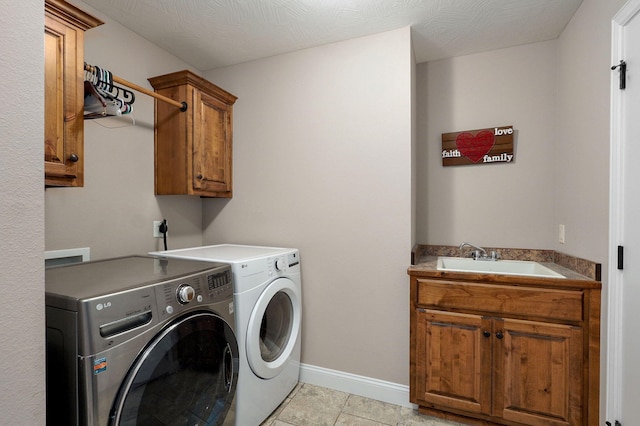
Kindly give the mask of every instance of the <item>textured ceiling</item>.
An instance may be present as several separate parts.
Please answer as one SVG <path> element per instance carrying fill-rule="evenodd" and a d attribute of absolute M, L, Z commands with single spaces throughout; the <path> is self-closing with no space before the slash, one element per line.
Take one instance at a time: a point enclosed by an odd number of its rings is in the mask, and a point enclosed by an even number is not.
<path fill-rule="evenodd" d="M 583 0 L 82 0 L 87 4 L 202 71 L 325 44 L 410 26 L 417 62 L 422 62 L 557 38 Z"/>

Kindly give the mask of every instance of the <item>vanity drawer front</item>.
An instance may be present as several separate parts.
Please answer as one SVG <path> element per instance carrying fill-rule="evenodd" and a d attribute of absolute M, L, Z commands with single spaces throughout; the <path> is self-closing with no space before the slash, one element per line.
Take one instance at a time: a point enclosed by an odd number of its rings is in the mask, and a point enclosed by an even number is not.
<path fill-rule="evenodd" d="M 446 309 L 479 311 L 501 315 L 514 315 L 566 321 L 583 321 L 583 292 L 574 290 L 561 290 L 474 283 L 440 280 L 418 279 L 418 287 L 417 302 L 419 306 Z"/>

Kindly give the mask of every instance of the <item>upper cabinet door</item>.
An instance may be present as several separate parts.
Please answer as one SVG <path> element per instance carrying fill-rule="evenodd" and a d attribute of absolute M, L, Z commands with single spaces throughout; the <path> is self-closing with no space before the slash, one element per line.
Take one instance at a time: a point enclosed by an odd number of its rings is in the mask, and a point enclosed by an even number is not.
<path fill-rule="evenodd" d="M 212 96 L 196 90 L 194 94 L 194 115 L 193 186 L 195 190 L 221 194 L 232 193 L 232 114 L 230 106 Z"/>
<path fill-rule="evenodd" d="M 156 99 L 155 114 L 155 195 L 174 195 L 183 194 L 210 197 L 232 198 L 232 170 L 233 108 L 236 97 L 201 77 L 186 70 L 150 78 L 149 81 L 157 93 L 174 100 L 189 103 L 186 111 L 182 112 L 173 105 Z"/>
<path fill-rule="evenodd" d="M 45 4 L 45 28 L 44 35 L 45 57 L 44 83 L 45 117 L 44 137 L 45 186 L 83 186 L 84 178 L 84 152 L 83 147 L 84 131 L 83 118 L 84 94 L 83 77 L 84 55 L 84 31 L 101 24 L 102 22 L 63 1 L 47 0 Z"/>

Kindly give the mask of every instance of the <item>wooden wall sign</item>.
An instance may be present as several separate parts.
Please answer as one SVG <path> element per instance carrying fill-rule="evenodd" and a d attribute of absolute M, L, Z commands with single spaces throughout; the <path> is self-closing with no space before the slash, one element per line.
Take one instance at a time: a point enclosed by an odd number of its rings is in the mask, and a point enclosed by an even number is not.
<path fill-rule="evenodd" d="M 442 158 L 443 166 L 465 165 L 472 164 L 509 163 L 514 161 L 513 140 L 514 131 L 512 126 L 498 127 L 442 134 Z"/>

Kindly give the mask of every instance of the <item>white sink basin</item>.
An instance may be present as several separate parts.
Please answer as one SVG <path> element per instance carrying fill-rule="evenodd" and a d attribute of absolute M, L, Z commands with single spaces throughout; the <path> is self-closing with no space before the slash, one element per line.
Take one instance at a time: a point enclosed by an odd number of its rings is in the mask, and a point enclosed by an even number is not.
<path fill-rule="evenodd" d="M 487 273 L 505 275 L 512 275 L 542 277 L 553 278 L 565 278 L 564 276 L 536 262 L 530 261 L 504 260 L 491 261 L 475 260 L 470 258 L 448 257 L 438 257 L 437 264 L 437 269 L 444 271 L 472 272 L 479 273 Z"/>

